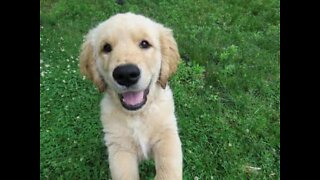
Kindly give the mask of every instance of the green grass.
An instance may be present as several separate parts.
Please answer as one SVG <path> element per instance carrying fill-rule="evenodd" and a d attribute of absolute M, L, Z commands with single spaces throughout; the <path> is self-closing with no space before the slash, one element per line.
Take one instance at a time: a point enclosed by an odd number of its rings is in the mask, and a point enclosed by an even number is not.
<path fill-rule="evenodd" d="M 143 14 L 172 28 L 182 56 L 191 62 L 181 64 L 177 73 L 171 80 L 170 85 L 174 92 L 176 111 L 184 155 L 184 179 L 280 179 L 280 75 L 279 71 L 280 41 L 280 2 L 276 0 L 229 0 L 223 1 L 211 0 L 195 1 L 191 0 L 181 1 L 167 1 L 127 0 L 123 6 L 118 6 L 115 1 L 95 0 L 41 0 L 40 19 L 40 90 L 40 179 L 110 179 L 106 150 L 103 141 L 102 127 L 99 118 L 99 104 L 102 96 L 88 80 L 83 80 L 78 69 L 78 56 L 83 37 L 93 26 L 116 13 L 129 11 Z M 147 161 L 141 165 L 141 179 L 152 179 L 155 173 L 153 161 Z M 257 167 L 262 169 L 248 172 L 247 166 Z"/>

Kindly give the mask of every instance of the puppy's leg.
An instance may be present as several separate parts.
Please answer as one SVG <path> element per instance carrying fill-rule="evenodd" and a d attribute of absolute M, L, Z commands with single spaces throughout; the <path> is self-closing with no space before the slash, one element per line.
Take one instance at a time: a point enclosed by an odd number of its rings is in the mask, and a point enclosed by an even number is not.
<path fill-rule="evenodd" d="M 163 134 L 160 140 L 154 145 L 153 150 L 155 160 L 156 168 L 156 175 L 155 179 L 158 180 L 182 180 L 182 156 L 181 143 L 177 132 L 171 131 L 163 133 Z"/>
<path fill-rule="evenodd" d="M 109 163 L 111 174 L 113 180 L 139 180 L 138 163 L 137 155 L 131 152 L 130 152 L 117 148 L 110 146 L 112 147 L 108 147 L 109 157 Z"/>

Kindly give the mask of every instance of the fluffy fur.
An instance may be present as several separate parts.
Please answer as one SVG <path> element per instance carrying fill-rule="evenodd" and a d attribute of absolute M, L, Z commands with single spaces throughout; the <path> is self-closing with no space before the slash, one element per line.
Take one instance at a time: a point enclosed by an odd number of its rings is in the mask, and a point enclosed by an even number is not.
<path fill-rule="evenodd" d="M 171 30 L 141 15 L 130 13 L 124 14 L 118 14 L 101 23 L 96 27 L 89 31 L 82 46 L 80 57 L 80 69 L 82 73 L 95 84 L 100 92 L 104 92 L 104 97 L 101 103 L 101 120 L 104 128 L 106 145 L 108 149 L 108 154 L 111 174 L 113 180 L 124 179 L 139 179 L 138 163 L 142 160 L 151 157 L 155 160 L 156 171 L 156 175 L 155 179 L 176 180 L 182 179 L 182 155 L 181 144 L 178 133 L 172 93 L 167 83 L 172 74 L 176 71 L 178 63 L 180 58 L 177 45 L 175 41 Z M 115 68 L 124 64 L 133 64 L 139 67 L 141 71 L 141 76 L 139 80 L 133 87 L 127 88 L 120 85 L 113 79 L 112 73 Z M 119 94 L 129 91 L 141 91 L 149 87 L 149 92 L 146 103 L 139 109 L 134 111 L 128 110 L 122 106 L 119 98 Z M 152 46 L 147 49 L 143 49 L 138 45 L 142 40 L 147 40 Z M 112 51 L 108 53 L 103 52 L 103 47 L 108 42 L 112 47 Z"/>

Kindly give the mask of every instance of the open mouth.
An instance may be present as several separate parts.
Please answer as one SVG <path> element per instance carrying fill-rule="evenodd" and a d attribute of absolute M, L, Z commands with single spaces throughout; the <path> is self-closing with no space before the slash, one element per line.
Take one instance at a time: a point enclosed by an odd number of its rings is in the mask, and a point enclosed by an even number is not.
<path fill-rule="evenodd" d="M 131 111 L 140 109 L 147 101 L 147 96 L 149 93 L 149 86 L 147 89 L 140 91 L 131 92 L 127 92 L 120 94 L 119 95 L 120 101 L 123 107 L 127 109 L 127 110 L 131 110 Z"/>

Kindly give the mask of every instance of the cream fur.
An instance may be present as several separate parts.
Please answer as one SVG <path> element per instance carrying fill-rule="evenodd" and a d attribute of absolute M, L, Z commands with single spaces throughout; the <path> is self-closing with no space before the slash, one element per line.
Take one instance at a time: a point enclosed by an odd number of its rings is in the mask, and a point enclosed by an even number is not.
<path fill-rule="evenodd" d="M 123 179 L 139 179 L 138 163 L 142 160 L 149 158 L 154 158 L 156 167 L 156 175 L 155 179 L 176 180 L 182 179 L 182 156 L 181 143 L 179 138 L 175 114 L 173 98 L 171 89 L 167 84 L 168 79 L 176 70 L 180 58 L 177 45 L 173 37 L 171 30 L 143 16 L 130 13 L 118 14 L 101 23 L 89 32 L 83 45 L 80 57 L 80 66 L 81 72 L 94 82 L 100 91 L 105 93 L 101 105 L 101 119 L 105 134 L 105 140 L 108 152 L 111 175 L 114 180 Z M 128 63 L 135 64 L 141 69 L 141 77 L 137 84 L 131 89 L 138 90 L 145 90 L 150 83 L 150 91 L 145 105 L 137 111 L 129 111 L 122 107 L 119 99 L 118 94 L 126 91 L 126 89 L 117 84 L 112 77 L 113 69 L 117 66 Z M 139 48 L 139 43 L 143 40 L 147 40 L 152 46 L 148 49 L 143 49 Z M 109 43 L 112 47 L 112 51 L 107 54 L 101 51 L 105 43 Z"/>

